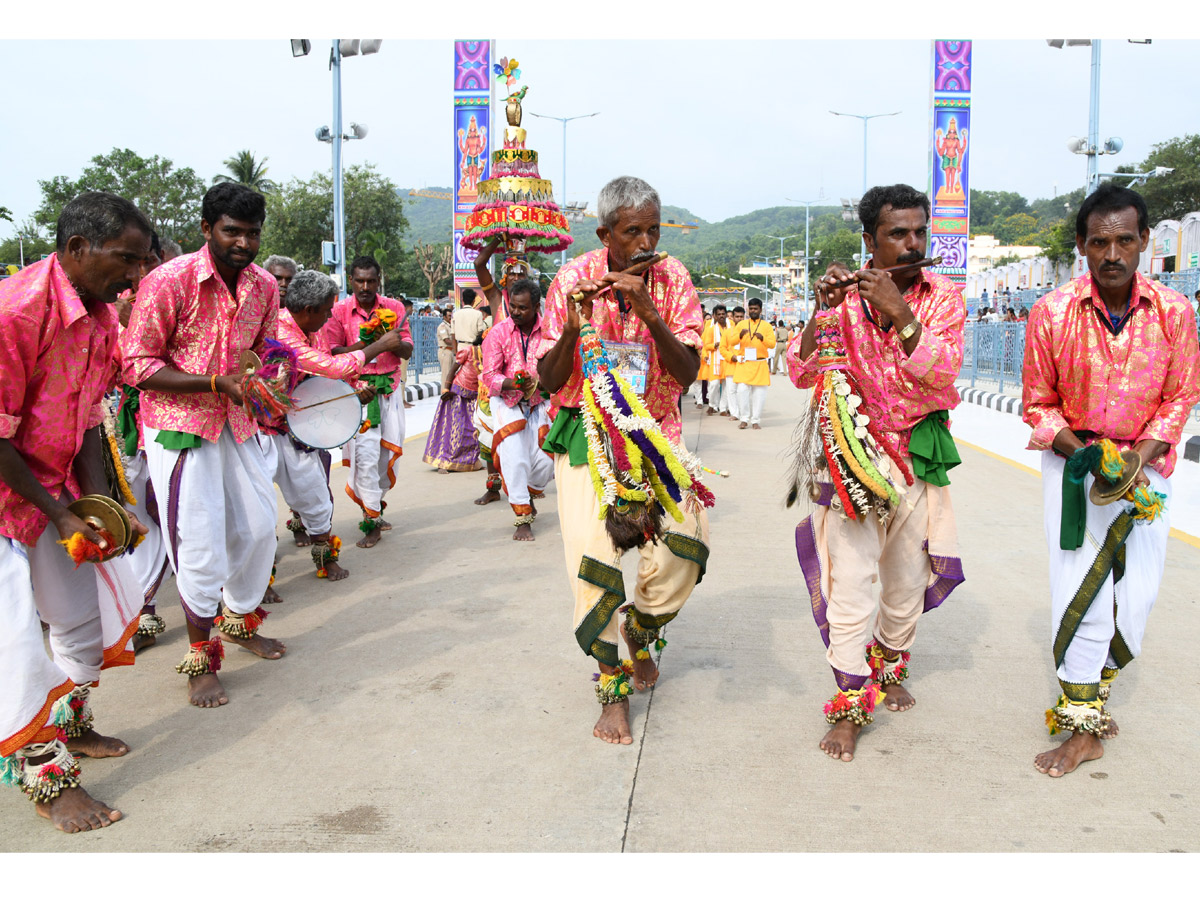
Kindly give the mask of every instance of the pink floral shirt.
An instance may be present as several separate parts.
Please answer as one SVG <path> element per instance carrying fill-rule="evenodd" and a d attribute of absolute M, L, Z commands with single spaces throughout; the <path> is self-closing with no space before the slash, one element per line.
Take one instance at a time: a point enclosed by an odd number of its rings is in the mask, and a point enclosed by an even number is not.
<path fill-rule="evenodd" d="M 126 383 L 136 386 L 167 365 L 190 375 L 237 374 L 240 354 L 249 349 L 262 356 L 267 338 L 274 338 L 279 309 L 277 281 L 261 267 L 251 264 L 238 274 L 235 299 L 216 269 L 206 244 L 201 250 L 175 258 L 151 271 L 140 283 L 129 325 L 122 335 L 123 376 Z M 141 391 L 141 424 L 155 429 L 181 431 L 216 443 L 226 423 L 239 444 L 256 433 L 256 423 L 225 394 Z"/>
<path fill-rule="evenodd" d="M 688 386 L 681 385 L 660 365 L 656 346 L 648 326 L 632 312 L 622 314 L 615 294 L 610 291 L 594 300 L 592 323 L 603 340 L 646 344 L 649 348 L 649 369 L 643 403 L 671 440 L 680 441 L 682 424 L 679 411 L 679 396 Z M 669 258 L 652 267 L 647 277 L 647 284 L 656 307 L 670 332 L 684 344 L 700 351 L 702 347 L 703 312 L 699 299 L 686 268 L 677 259 Z M 607 250 L 603 248 L 580 255 L 560 269 L 548 292 L 541 324 L 542 341 L 534 355 L 540 359 L 553 347 L 562 335 L 565 326 L 569 296 L 577 282 L 585 278 L 598 280 L 609 272 Z M 554 407 L 578 407 L 582 401 L 582 370 L 577 351 L 574 356 L 572 373 L 567 382 L 554 396 Z"/>
<path fill-rule="evenodd" d="M 953 409 L 961 401 L 954 384 L 962 365 L 966 308 L 960 292 L 946 276 L 923 270 L 903 296 L 922 326 L 918 343 L 911 356 L 905 353 L 896 328 L 880 329 L 873 317 L 875 313 L 852 286 L 835 311 L 845 344 L 851 372 L 857 379 L 870 416 L 895 441 L 902 452 L 906 452 L 912 427 L 932 411 Z M 790 377 L 799 388 L 812 387 L 818 370 L 818 360 L 815 352 L 805 359 L 800 358 L 802 333 L 796 334 L 788 345 L 787 356 Z"/>
<path fill-rule="evenodd" d="M 55 499 L 65 491 L 75 498 L 82 492 L 72 467 L 86 430 L 98 426 L 103 418 L 102 399 L 115 374 L 114 349 L 117 339 L 117 316 L 110 306 L 103 306 L 91 315 L 58 263 L 55 254 L 0 282 L 0 438 L 7 439 L 26 462 L 33 475 Z M 49 521 L 43 513 L 0 480 L 0 534 L 29 545 L 35 544 Z"/>
<path fill-rule="evenodd" d="M 303 331 L 287 308 L 281 308 L 278 319 L 277 339 L 297 354 L 299 369 L 302 373 L 346 381 L 357 387 L 363 386 L 357 377 L 365 365 L 365 354 L 361 351 L 353 351 L 345 354 L 333 355 L 328 348 L 323 331 L 309 334 Z"/>
<path fill-rule="evenodd" d="M 523 370 L 537 378 L 537 358 L 534 351 L 540 346 L 543 335 L 540 315 L 527 338 L 516 325 L 511 316 L 489 330 L 483 342 L 483 363 L 481 377 L 491 397 L 499 396 L 510 408 L 518 405 L 523 398 L 523 393 L 519 390 L 501 391 L 504 378 L 514 378 L 517 372 Z M 531 407 L 540 404 L 543 398 L 540 393 L 535 393 L 530 401 Z"/>
<path fill-rule="evenodd" d="M 481 349 L 473 346 L 460 347 L 455 360 L 461 363 L 453 379 L 452 383 L 467 391 L 477 392 L 479 385 L 480 361 L 476 354 Z"/>
<path fill-rule="evenodd" d="M 1195 313 L 1185 296 L 1135 273 L 1134 299 L 1123 327 L 1115 336 L 1100 319 L 1108 314 L 1088 272 L 1038 300 L 1029 314 L 1023 375 L 1024 421 L 1033 428 L 1029 449 L 1051 449 L 1055 435 L 1065 427 L 1110 438 L 1123 447 L 1148 438 L 1171 444 L 1171 449 L 1151 465 L 1167 478 L 1172 474 L 1176 460 L 1175 446 L 1181 439 L 1183 426 L 1193 406 L 1200 400 L 1200 358 Z"/>
<path fill-rule="evenodd" d="M 330 349 L 353 345 L 359 341 L 359 327 L 370 318 L 371 313 L 364 312 L 352 294 L 336 302 L 329 320 L 321 331 L 322 338 Z M 393 389 L 399 384 L 401 358 L 390 352 L 384 352 L 362 367 L 362 374 L 393 374 Z M 395 312 L 398 326 L 404 340 L 412 344 L 411 328 L 406 311 L 401 301 L 377 294 L 374 308 L 381 306 Z"/>

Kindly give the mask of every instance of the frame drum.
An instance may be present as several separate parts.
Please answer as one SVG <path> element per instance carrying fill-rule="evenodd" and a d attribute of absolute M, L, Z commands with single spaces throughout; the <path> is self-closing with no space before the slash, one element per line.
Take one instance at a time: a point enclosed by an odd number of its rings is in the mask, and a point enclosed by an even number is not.
<path fill-rule="evenodd" d="M 364 408 L 353 388 L 345 382 L 320 376 L 311 376 L 298 385 L 291 397 L 295 406 L 286 416 L 291 435 L 303 444 L 316 449 L 332 449 L 340 447 L 354 437 L 361 425 Z"/>

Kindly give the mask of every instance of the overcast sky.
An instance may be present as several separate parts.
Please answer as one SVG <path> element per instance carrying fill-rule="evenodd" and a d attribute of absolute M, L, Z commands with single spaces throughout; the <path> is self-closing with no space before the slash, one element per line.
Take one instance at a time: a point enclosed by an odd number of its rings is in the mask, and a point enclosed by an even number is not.
<path fill-rule="evenodd" d="M 567 199 L 594 202 L 597 190 L 612 176 L 631 173 L 649 180 L 667 202 L 714 221 L 798 199 L 858 197 L 862 178 L 862 122 L 830 115 L 828 111 L 901 114 L 871 121 L 867 170 L 870 183 L 905 181 L 924 190 L 927 181 L 931 51 L 929 38 L 850 40 L 832 36 L 844 29 L 824 22 L 822 39 L 750 40 L 580 40 L 591 24 L 578 19 L 560 26 L 578 37 L 498 37 L 497 56 L 518 57 L 529 92 L 524 104 L 530 147 L 540 152 L 541 173 L 562 190 L 562 124 L 528 116 L 600 114 L 568 125 Z M 268 159 L 270 177 L 283 181 L 329 167 L 330 151 L 312 133 L 332 118 L 327 26 L 304 17 L 288 25 L 314 42 L 312 55 L 293 60 L 287 40 L 0 40 L 0 78 L 12 102 L 0 126 L 0 201 L 20 221 L 39 204 L 38 179 L 78 175 L 91 157 L 118 147 L 167 157 L 209 179 L 222 169 L 222 160 L 243 148 Z M 974 38 L 971 146 L 972 188 L 1018 191 L 1031 199 L 1069 191 L 1084 183 L 1086 161 L 1064 149 L 1068 137 L 1087 134 L 1089 49 L 1050 49 L 1043 39 L 990 39 L 1006 29 L 982 22 L 938 36 Z M 448 186 L 452 177 L 452 37 L 488 38 L 489 27 L 429 22 L 415 31 L 446 36 L 420 39 L 389 38 L 400 23 L 382 15 L 364 18 L 363 35 L 384 35 L 381 53 L 345 60 L 343 71 L 344 121 L 368 124 L 368 138 L 345 144 L 345 164 L 368 161 L 401 186 Z M 1200 41 L 1156 38 L 1150 46 L 1104 40 L 1100 139 L 1119 134 L 1126 143 L 1121 155 L 1101 158 L 1102 168 L 1141 161 L 1154 143 L 1200 129 Z M 204 33 L 181 19 L 168 33 Z M 256 32 L 284 30 L 276 19 Z"/>

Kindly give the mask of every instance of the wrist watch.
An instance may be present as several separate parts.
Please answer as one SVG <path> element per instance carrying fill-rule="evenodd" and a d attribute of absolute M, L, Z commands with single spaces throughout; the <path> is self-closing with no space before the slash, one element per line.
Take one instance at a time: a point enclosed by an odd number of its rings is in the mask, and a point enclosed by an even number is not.
<path fill-rule="evenodd" d="M 898 336 L 901 341 L 905 341 L 916 333 L 917 330 L 922 324 L 919 319 L 915 318 L 908 325 L 898 332 Z"/>

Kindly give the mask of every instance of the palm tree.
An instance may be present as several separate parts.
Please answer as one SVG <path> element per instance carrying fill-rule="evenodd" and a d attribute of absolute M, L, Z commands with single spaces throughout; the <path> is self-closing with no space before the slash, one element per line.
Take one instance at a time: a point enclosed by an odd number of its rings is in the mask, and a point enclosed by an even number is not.
<path fill-rule="evenodd" d="M 264 157 L 261 162 L 256 160 L 253 153 L 248 150 L 243 150 L 223 162 L 230 174 L 219 174 L 214 177 L 214 183 L 230 182 L 242 184 L 264 194 L 277 190 L 277 185 L 266 177 L 267 173 L 266 161 L 269 157 Z"/>

